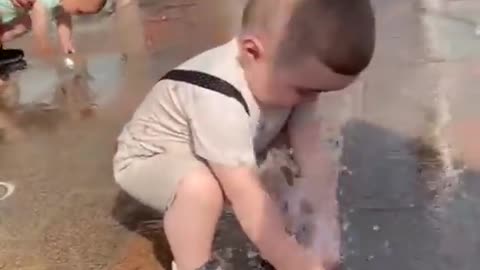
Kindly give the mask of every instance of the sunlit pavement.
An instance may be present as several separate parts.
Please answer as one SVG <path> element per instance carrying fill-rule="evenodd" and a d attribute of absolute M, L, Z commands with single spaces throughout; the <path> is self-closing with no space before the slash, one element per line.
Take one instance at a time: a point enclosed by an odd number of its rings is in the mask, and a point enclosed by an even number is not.
<path fill-rule="evenodd" d="M 88 101 L 84 96 L 59 92 L 56 66 L 34 57 L 29 58 L 30 68 L 14 76 L 20 90 L 20 110 L 10 117 L 18 133 L 10 139 L 3 130 L 0 146 L 0 181 L 13 185 L 15 189 L 11 195 L 0 202 L 0 269 L 63 270 L 77 269 L 152 270 L 168 266 L 170 258 L 156 214 L 134 203 L 117 189 L 112 180 L 111 163 L 115 139 L 124 123 L 149 88 L 165 71 L 198 52 L 227 40 L 237 26 L 225 22 L 237 21 L 242 4 L 233 0 L 141 1 L 143 23 L 147 38 L 146 42 L 134 9 L 124 10 L 112 16 L 99 16 L 91 22 L 80 22 L 76 30 L 76 39 L 93 80 L 89 82 Z M 379 25 L 377 54 L 369 72 L 362 78 L 364 87 L 351 93 L 351 118 L 344 131 L 343 161 L 349 173 L 342 174 L 339 195 L 342 211 L 345 269 L 360 270 L 391 269 L 414 270 L 447 269 L 478 270 L 480 247 L 480 142 L 480 110 L 478 106 L 480 74 L 480 37 L 474 33 L 480 17 L 480 5 L 473 0 L 451 1 L 446 13 L 434 12 L 419 1 L 375 0 Z M 242 257 L 245 245 L 235 246 L 244 239 L 230 216 L 221 222 L 219 240 L 224 254 Z M 28 55 L 34 55 L 28 36 L 9 45 L 25 48 Z M 249 269 L 241 259 L 236 259 L 237 269 Z M 83 110 L 90 103 L 94 104 L 91 109 Z"/>

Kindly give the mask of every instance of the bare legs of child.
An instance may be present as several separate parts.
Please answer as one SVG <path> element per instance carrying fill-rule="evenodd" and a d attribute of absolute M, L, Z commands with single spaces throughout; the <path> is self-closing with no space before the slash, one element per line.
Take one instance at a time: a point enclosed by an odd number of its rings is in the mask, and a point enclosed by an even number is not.
<path fill-rule="evenodd" d="M 135 161 L 127 168 L 115 174 L 116 181 L 124 191 L 144 204 L 164 213 L 163 228 L 172 252 L 178 270 L 218 270 L 209 264 L 212 257 L 212 245 L 217 223 L 221 215 L 224 204 L 224 198 L 222 190 L 217 180 L 205 164 L 192 155 L 188 145 L 173 143 L 168 143 L 164 146 L 165 152 L 149 158 Z M 209 268 L 201 268 L 208 264 Z"/>
<path fill-rule="evenodd" d="M 203 166 L 194 171 L 185 177 L 178 188 L 175 200 L 171 206 L 166 212 L 164 222 L 165 231 L 173 253 L 177 267 L 182 270 L 194 270 L 199 269 L 210 261 L 211 257 L 212 245 L 216 228 L 217 222 L 222 212 L 224 201 L 222 190 L 218 182 L 207 167 Z M 211 268 L 211 270 L 216 270 L 216 268 Z"/>

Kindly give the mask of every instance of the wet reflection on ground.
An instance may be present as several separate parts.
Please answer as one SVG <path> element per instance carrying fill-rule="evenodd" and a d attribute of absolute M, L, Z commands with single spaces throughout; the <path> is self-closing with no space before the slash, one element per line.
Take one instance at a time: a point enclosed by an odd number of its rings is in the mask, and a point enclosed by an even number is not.
<path fill-rule="evenodd" d="M 62 57 L 50 62 L 31 57 L 28 69 L 15 75 L 11 83 L 1 92 L 0 119 L 0 269 L 70 270 L 99 269 L 131 270 L 168 269 L 171 257 L 161 229 L 160 216 L 118 190 L 112 181 L 111 161 L 116 137 L 124 123 L 152 85 L 167 70 L 198 52 L 227 40 L 237 26 L 242 3 L 234 0 L 162 0 L 140 1 L 140 9 L 130 6 L 113 14 L 104 13 L 93 19 L 77 21 L 76 38 L 82 54 L 77 57 L 79 69 L 69 73 L 60 69 L 64 63 Z M 480 212 L 480 144 L 476 142 L 480 133 L 480 112 L 477 106 L 479 77 L 464 75 L 480 68 L 480 62 L 474 59 L 466 63 L 447 64 L 448 68 L 434 67 L 422 57 L 423 41 L 419 40 L 417 13 L 413 12 L 416 1 L 397 1 L 375 0 L 379 15 L 379 46 L 375 62 L 365 78 L 366 88 L 354 95 L 354 116 L 344 130 L 343 164 L 349 169 L 342 174 L 339 192 L 342 214 L 345 269 L 448 269 L 471 270 L 478 268 Z M 231 214 L 227 212 L 220 225 L 216 243 L 220 254 L 239 269 L 248 269 L 252 250 Z M 446 85 L 456 93 L 446 97 L 450 118 L 445 124 L 434 107 L 438 85 Z M 10 45 L 25 48 L 27 53 L 32 52 L 28 36 Z M 457 147 L 439 150 L 445 141 Z M 439 75 L 453 80 L 440 82 Z"/>

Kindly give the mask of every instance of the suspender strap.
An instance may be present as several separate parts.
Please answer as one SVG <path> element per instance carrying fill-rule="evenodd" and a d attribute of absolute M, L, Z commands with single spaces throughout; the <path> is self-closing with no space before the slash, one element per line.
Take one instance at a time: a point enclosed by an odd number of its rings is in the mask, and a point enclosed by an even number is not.
<path fill-rule="evenodd" d="M 177 81 L 189 83 L 212 91 L 217 92 L 224 95 L 237 100 L 244 108 L 247 114 L 250 114 L 250 112 L 247 104 L 240 92 L 240 91 L 228 82 L 222 79 L 203 72 L 187 70 L 171 70 L 160 79 L 162 80 L 167 79 Z"/>

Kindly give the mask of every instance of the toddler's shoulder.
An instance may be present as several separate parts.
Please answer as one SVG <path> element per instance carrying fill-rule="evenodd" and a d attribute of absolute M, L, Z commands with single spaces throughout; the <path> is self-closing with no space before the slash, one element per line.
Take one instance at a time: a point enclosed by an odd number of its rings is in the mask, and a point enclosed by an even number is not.
<path fill-rule="evenodd" d="M 198 54 L 187 60 L 178 66 L 177 69 L 192 70 L 200 71 L 209 74 L 213 75 L 222 79 L 227 80 L 236 75 L 240 75 L 240 70 L 237 65 L 236 60 L 238 53 L 235 39 L 228 42 L 209 49 Z"/>

